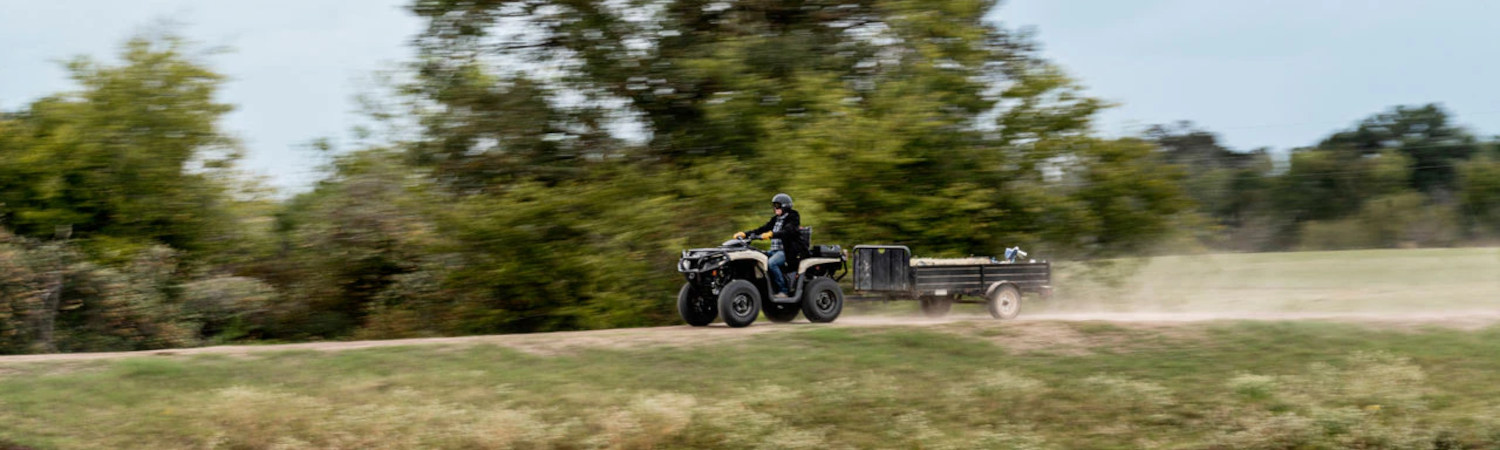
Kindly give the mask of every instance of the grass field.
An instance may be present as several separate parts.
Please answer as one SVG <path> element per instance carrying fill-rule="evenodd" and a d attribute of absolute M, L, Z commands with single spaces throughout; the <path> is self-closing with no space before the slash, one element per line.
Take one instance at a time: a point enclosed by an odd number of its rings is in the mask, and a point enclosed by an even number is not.
<path fill-rule="evenodd" d="M 484 345 L 402 347 L 331 352 L 275 352 L 244 355 L 154 356 L 106 360 L 0 363 L 0 448 L 1043 448 L 1500 448 L 1500 328 L 1350 321 L 1250 321 L 1158 322 L 961 320 L 948 322 L 879 326 L 768 325 L 745 330 L 705 329 L 703 343 L 582 346 L 543 351 Z M 1494 309 L 1500 255 L 1493 248 L 1167 258 L 1152 262 L 1116 290 L 1090 285 L 1027 310 L 1064 312 L 1100 308 L 1113 311 L 1225 309 L 1243 311 L 1395 311 Z M 1086 307 L 1082 292 L 1114 292 Z"/>

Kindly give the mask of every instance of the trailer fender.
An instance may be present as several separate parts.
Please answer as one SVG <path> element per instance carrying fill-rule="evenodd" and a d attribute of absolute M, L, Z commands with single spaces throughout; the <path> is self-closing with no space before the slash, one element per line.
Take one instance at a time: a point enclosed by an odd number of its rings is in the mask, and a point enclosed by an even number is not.
<path fill-rule="evenodd" d="M 986 290 L 984 296 L 987 299 L 997 290 L 1004 285 L 1011 285 L 1016 287 L 1019 292 L 1020 290 L 1020 286 L 1012 282 L 1008 281 L 1000 281 L 991 284 Z"/>

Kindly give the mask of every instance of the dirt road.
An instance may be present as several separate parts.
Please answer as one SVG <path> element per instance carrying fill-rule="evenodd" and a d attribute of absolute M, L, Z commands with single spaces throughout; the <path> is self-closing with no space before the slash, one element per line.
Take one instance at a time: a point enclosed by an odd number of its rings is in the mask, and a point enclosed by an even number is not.
<path fill-rule="evenodd" d="M 224 346 L 147 351 L 0 356 L 0 364 L 55 361 L 79 361 L 136 357 L 195 355 L 205 354 L 238 355 L 266 352 L 297 351 L 335 351 L 384 347 L 415 346 L 497 345 L 535 354 L 558 354 L 578 349 L 694 345 L 743 339 L 751 336 L 819 327 L 874 327 L 907 326 L 925 327 L 964 324 L 980 327 L 1013 327 L 1022 337 L 1033 332 L 1039 335 L 1053 332 L 1056 328 L 1047 325 L 1062 322 L 1097 321 L 1158 328 L 1200 322 L 1242 320 L 1282 321 L 1291 320 L 1312 320 L 1361 323 L 1376 326 L 1405 328 L 1431 326 L 1476 329 L 1500 323 L 1500 311 L 1445 311 L 1405 314 L 1351 312 L 1347 313 L 1075 313 L 1023 315 L 1019 320 L 1002 322 L 978 315 L 956 315 L 938 319 L 901 316 L 846 316 L 829 325 L 805 323 L 773 324 L 763 321 L 745 329 L 732 329 L 717 323 L 705 328 L 677 326 L 524 334 L 382 340 L 325 342 L 270 345 Z"/>

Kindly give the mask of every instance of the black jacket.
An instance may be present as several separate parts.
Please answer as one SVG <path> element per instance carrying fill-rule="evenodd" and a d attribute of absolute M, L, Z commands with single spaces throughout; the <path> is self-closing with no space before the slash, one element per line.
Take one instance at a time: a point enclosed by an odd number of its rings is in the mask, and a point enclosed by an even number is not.
<path fill-rule="evenodd" d="M 783 220 L 781 231 L 774 233 L 772 239 L 781 239 L 783 250 L 786 253 L 788 272 L 795 272 L 799 261 L 809 255 L 808 243 L 803 240 L 800 230 L 800 215 L 795 209 L 787 209 L 785 212 L 786 216 Z M 776 221 L 776 216 L 773 216 L 767 223 L 755 229 L 746 231 L 747 234 L 756 236 L 772 230 Z"/>

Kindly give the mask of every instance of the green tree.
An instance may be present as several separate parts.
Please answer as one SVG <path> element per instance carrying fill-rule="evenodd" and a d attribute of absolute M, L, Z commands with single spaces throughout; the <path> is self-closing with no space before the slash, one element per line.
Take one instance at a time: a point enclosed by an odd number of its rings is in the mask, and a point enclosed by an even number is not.
<path fill-rule="evenodd" d="M 1220 228 L 1212 233 L 1209 245 L 1245 250 L 1264 250 L 1269 243 L 1268 220 L 1278 215 L 1271 209 L 1272 161 L 1266 149 L 1259 149 L 1249 152 L 1234 151 L 1220 144 L 1217 136 L 1186 121 L 1174 124 L 1153 126 L 1145 132 L 1145 137 L 1160 148 L 1159 156 L 1164 162 L 1184 168 L 1185 172 L 1182 182 L 1185 191 L 1196 203 L 1198 213 L 1210 219 Z"/>
<path fill-rule="evenodd" d="M 1365 156 L 1373 156 L 1389 150 L 1396 150 L 1409 159 L 1410 187 L 1429 193 L 1438 190 L 1451 191 L 1457 187 L 1457 166 L 1460 161 L 1468 159 L 1479 148 L 1476 138 L 1466 130 L 1454 124 L 1446 110 L 1435 104 L 1419 106 L 1398 106 L 1387 112 L 1377 114 L 1363 120 L 1353 129 L 1334 134 L 1319 144 L 1319 148 L 1330 149 Z"/>
<path fill-rule="evenodd" d="M 1480 236 L 1492 238 L 1500 236 L 1500 160 L 1487 155 L 1462 164 L 1459 169 L 1458 209 L 1467 219 L 1467 225 L 1473 233 Z"/>
<path fill-rule="evenodd" d="M 346 335 L 362 324 L 372 301 L 400 275 L 412 272 L 423 257 L 437 250 L 432 241 L 437 238 L 433 214 L 437 199 L 424 195 L 431 183 L 421 173 L 404 165 L 389 151 L 373 149 L 336 157 L 329 176 L 309 192 L 291 199 L 279 214 L 277 228 L 283 251 L 266 259 L 250 272 L 268 279 L 296 301 L 275 306 L 276 315 L 285 321 L 268 333 L 293 337 Z"/>
<path fill-rule="evenodd" d="M 1397 193 L 1407 189 L 1410 171 L 1410 159 L 1398 152 L 1389 150 L 1369 157 L 1334 151 L 1311 149 L 1292 152 L 1289 170 L 1280 177 L 1276 192 L 1278 209 L 1300 220 L 1325 220 L 1345 217 L 1360 209 L 1365 199 Z"/>
<path fill-rule="evenodd" d="M 20 234 L 37 237 L 50 236 L 57 227 L 70 227 L 77 237 L 95 244 L 113 242 L 140 249 L 155 242 L 190 251 L 210 249 L 229 227 L 224 213 L 226 185 L 215 178 L 217 170 L 228 167 L 239 154 L 235 142 L 218 129 L 218 119 L 232 108 L 213 99 L 223 78 L 186 54 L 186 44 L 177 38 L 166 37 L 157 39 L 135 38 L 124 46 L 119 67 L 100 64 L 86 58 L 77 58 L 67 66 L 80 91 L 38 100 L 0 125 L 0 163 L 5 175 L 0 181 L 0 213 Z"/>
<path fill-rule="evenodd" d="M 1027 36 L 995 27 L 983 19 L 996 2 L 831 0 L 648 3 L 567 1 L 469 3 L 435 0 L 417 2 L 412 10 L 429 21 L 419 43 L 418 83 L 411 90 L 431 105 L 427 139 L 416 147 L 418 158 L 440 168 L 494 157 L 527 159 L 529 144 L 508 149 L 495 143 L 537 141 L 537 136 L 582 145 L 582 154 L 666 163 L 677 168 L 730 161 L 729 172 L 760 188 L 742 193 L 757 198 L 778 190 L 795 191 L 823 239 L 904 242 L 934 253 L 988 253 L 1041 236 L 1082 235 L 1077 220 L 1058 220 L 1040 226 L 1042 216 L 1074 218 L 1100 213 L 1101 202 L 1078 202 L 1079 210 L 1055 212 L 1075 186 L 1047 186 L 1043 172 L 1061 164 L 1121 165 L 1123 171 L 1136 162 L 1093 156 L 1099 148 L 1118 145 L 1088 138 L 1090 119 L 1105 104 L 1087 96 L 1055 67 L 1041 59 Z M 1086 240 L 1099 243 L 1150 240 L 1173 210 L 1174 201 L 1129 203 L 1152 213 L 1121 223 L 1100 224 Z M 621 142 L 587 138 L 598 134 L 601 116 L 639 121 L 646 129 L 644 148 L 621 147 Z M 525 127 L 485 126 L 486 138 L 453 138 L 441 124 L 469 124 L 519 118 L 540 121 Z M 542 80 L 528 67 L 562 67 L 561 73 Z M 456 165 L 469 172 L 496 173 L 488 163 Z M 696 194 L 688 192 L 681 204 L 696 205 Z M 559 101 L 560 92 L 568 92 L 582 100 Z M 1086 222 L 1110 221 L 1093 215 Z"/>
<path fill-rule="evenodd" d="M 184 283 L 195 293 L 195 277 L 219 278 L 270 252 L 269 201 L 263 190 L 233 169 L 239 154 L 237 143 L 218 128 L 218 120 L 232 108 L 214 99 L 223 77 L 207 68 L 186 42 L 167 34 L 130 39 L 122 48 L 117 65 L 99 63 L 82 56 L 66 65 L 79 89 L 37 100 L 20 111 L 0 115 L 0 221 L 7 230 L 0 237 L 7 288 L 0 290 L 0 302 L 10 305 L 0 316 L 1 351 L 82 351 L 143 349 L 195 344 L 224 327 L 223 317 L 241 318 L 239 293 L 253 290 L 222 289 L 215 298 L 222 303 L 205 311 L 202 296 L 182 298 Z"/>

